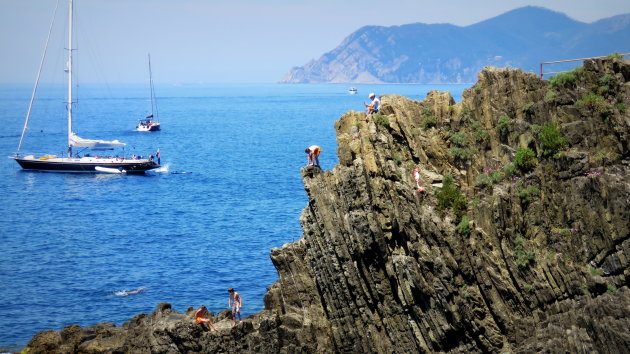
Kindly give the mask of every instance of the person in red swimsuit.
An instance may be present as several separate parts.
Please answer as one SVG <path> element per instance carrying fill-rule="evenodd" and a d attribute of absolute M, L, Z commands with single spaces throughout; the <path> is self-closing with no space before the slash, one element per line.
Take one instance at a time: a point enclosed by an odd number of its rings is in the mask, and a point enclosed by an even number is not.
<path fill-rule="evenodd" d="M 217 331 L 217 329 L 214 325 L 211 318 L 209 317 L 207 308 L 203 304 L 196 312 L 194 317 L 195 317 L 196 322 L 202 325 L 206 324 L 208 328 L 212 331 Z"/>

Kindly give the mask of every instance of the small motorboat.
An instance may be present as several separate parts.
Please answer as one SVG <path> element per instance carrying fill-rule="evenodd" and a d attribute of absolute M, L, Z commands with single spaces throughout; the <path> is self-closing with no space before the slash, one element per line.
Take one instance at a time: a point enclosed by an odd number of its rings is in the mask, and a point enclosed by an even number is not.
<path fill-rule="evenodd" d="M 351 87 L 348 91 L 349 94 L 357 94 L 358 92 L 357 88 L 353 87 Z"/>

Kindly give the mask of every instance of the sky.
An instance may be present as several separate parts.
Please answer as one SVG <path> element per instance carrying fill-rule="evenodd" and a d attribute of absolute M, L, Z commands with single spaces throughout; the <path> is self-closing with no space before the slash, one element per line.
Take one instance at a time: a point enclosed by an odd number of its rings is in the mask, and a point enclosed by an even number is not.
<path fill-rule="evenodd" d="M 104 78 L 108 83 L 142 83 L 148 80 L 147 56 L 150 52 L 154 82 L 159 83 L 180 84 L 213 83 L 277 83 L 293 66 L 301 66 L 338 46 L 351 33 L 366 25 L 392 26 L 413 23 L 448 23 L 461 26 L 467 26 L 524 6 L 539 6 L 568 15 L 575 20 L 588 23 L 616 15 L 630 13 L 630 0 L 480 0 L 476 1 L 464 0 L 361 0 L 75 0 L 79 46 L 79 68 L 86 69 L 82 77 L 83 82 L 98 82 Z M 0 0 L 0 83 L 33 83 L 38 68 L 52 16 L 57 0 Z M 59 67 L 63 68 L 63 51 L 52 49 L 68 47 L 63 43 L 68 1 L 60 0 L 57 24 L 61 29 L 54 31 L 47 61 L 60 63 Z M 87 60 L 93 62 L 88 70 Z"/>

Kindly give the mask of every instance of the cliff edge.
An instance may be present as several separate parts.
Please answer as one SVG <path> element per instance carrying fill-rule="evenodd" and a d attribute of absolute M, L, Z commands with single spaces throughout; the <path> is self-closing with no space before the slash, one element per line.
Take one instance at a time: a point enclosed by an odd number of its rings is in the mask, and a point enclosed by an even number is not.
<path fill-rule="evenodd" d="M 280 277 L 265 296 L 265 310 L 230 328 L 228 312 L 215 317 L 219 332 L 205 332 L 192 321 L 192 309 L 183 315 L 172 310 L 168 304 L 160 304 L 153 314 L 140 314 L 119 328 L 107 323 L 87 328 L 69 326 L 60 331 L 39 332 L 28 345 L 29 352 L 105 353 L 132 352 L 174 353 L 189 352 L 311 353 L 330 352 L 398 353 L 421 352 L 623 352 L 630 348 L 630 145 L 630 64 L 618 58 L 584 61 L 584 66 L 547 81 L 519 70 L 486 67 L 457 105 L 448 92 L 430 92 L 422 102 L 398 96 L 384 96 L 382 111 L 365 122 L 363 112 L 348 112 L 336 122 L 339 163 L 329 172 L 311 166 L 301 170 L 309 201 L 301 216 L 304 235 L 299 241 L 271 250 L 271 257 Z M 420 168 L 419 182 L 425 191 L 419 193 L 413 170 Z"/>

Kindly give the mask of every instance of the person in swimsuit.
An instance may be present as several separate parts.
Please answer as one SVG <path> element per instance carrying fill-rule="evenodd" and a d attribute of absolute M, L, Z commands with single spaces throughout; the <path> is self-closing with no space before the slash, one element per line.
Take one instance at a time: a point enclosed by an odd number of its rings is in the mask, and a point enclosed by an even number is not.
<path fill-rule="evenodd" d="M 420 184 L 420 179 L 421 177 L 420 172 L 420 168 L 416 167 L 413 171 L 413 175 L 416 182 L 417 188 L 418 188 L 418 192 L 421 193 L 425 190 L 424 189 Z"/>
<path fill-rule="evenodd" d="M 211 318 L 209 317 L 207 308 L 203 304 L 196 312 L 194 316 L 195 317 L 195 321 L 200 324 L 204 327 L 204 324 L 207 325 L 207 328 L 212 331 L 217 331 L 217 329 L 214 325 Z"/>
<path fill-rule="evenodd" d="M 116 292 L 115 291 L 115 295 L 122 296 L 127 296 L 132 294 L 136 294 L 142 291 L 143 290 L 148 289 L 145 287 L 141 287 L 133 291 L 124 290 Z"/>
<path fill-rule="evenodd" d="M 238 318 L 239 322 L 241 321 L 241 317 L 240 310 L 242 306 L 242 298 L 238 292 L 234 291 L 234 289 L 229 287 L 228 291 L 230 295 L 228 301 L 228 307 L 232 309 L 233 325 L 233 327 L 236 326 L 236 317 L 238 314 Z"/>
<path fill-rule="evenodd" d="M 308 154 L 308 166 L 314 165 L 319 167 L 319 162 L 318 158 L 321 152 L 321 148 L 317 145 L 313 145 L 309 147 L 304 151 Z"/>

